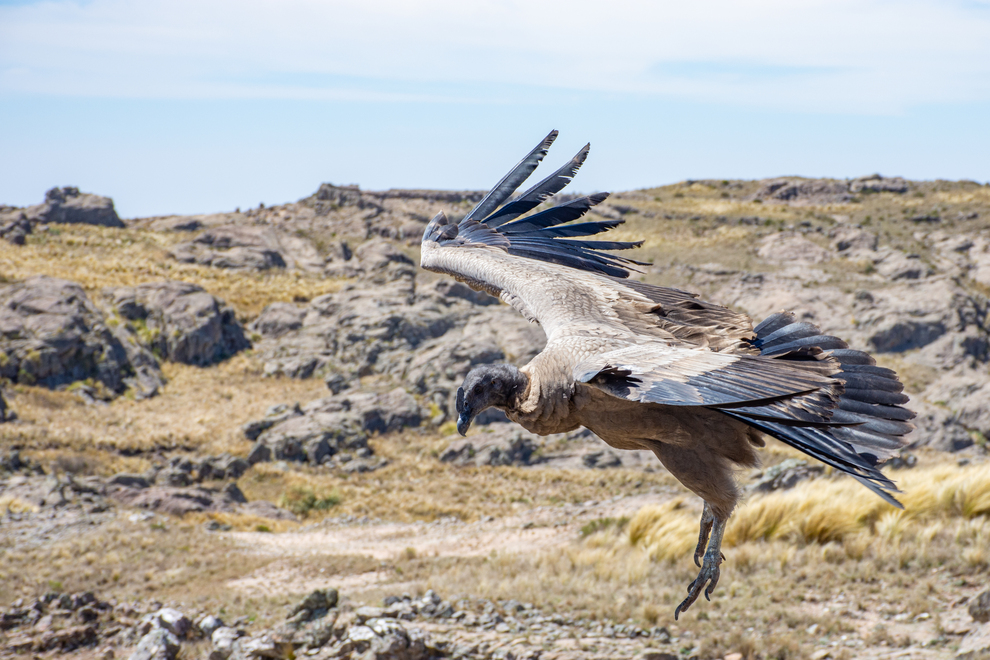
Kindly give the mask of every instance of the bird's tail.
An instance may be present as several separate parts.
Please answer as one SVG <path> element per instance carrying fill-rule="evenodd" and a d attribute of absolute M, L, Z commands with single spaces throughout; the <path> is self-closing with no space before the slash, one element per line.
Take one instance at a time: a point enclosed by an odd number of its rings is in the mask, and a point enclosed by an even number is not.
<path fill-rule="evenodd" d="M 880 472 L 877 465 L 905 446 L 904 436 L 914 428 L 910 421 L 915 414 L 902 406 L 908 399 L 898 378 L 892 370 L 877 366 L 874 359 L 867 353 L 850 349 L 842 339 L 823 334 L 815 325 L 797 321 L 790 313 L 777 313 L 766 319 L 755 328 L 756 339 L 752 342 L 762 356 L 791 361 L 818 362 L 824 354 L 838 362 L 840 370 L 831 376 L 843 384 L 829 420 L 807 425 L 800 420 L 779 420 L 747 410 L 722 410 L 727 414 L 827 464 L 851 475 L 890 503 L 901 506 L 887 491 L 896 491 L 895 485 Z"/>

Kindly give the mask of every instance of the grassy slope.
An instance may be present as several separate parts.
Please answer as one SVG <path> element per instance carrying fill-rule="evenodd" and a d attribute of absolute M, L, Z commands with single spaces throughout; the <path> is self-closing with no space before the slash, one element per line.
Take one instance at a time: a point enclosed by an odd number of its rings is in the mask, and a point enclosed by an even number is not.
<path fill-rule="evenodd" d="M 864 516 L 859 505 L 812 512 L 822 487 L 835 490 L 833 502 L 868 497 L 839 480 L 750 501 L 740 510 L 730 533 L 729 561 L 712 605 L 695 605 L 685 623 L 707 637 L 712 658 L 721 650 L 751 648 L 788 657 L 816 636 L 803 631 L 814 622 L 839 636 L 860 625 L 837 611 L 823 612 L 821 602 L 845 593 L 846 608 L 864 615 L 888 611 L 914 614 L 946 608 L 962 584 L 985 578 L 988 565 L 986 483 L 970 485 L 969 510 L 931 485 L 957 478 L 952 468 L 940 467 L 903 478 L 922 493 L 915 502 L 925 515 L 902 515 L 876 509 Z M 71 463 L 98 474 L 145 469 L 151 460 L 176 453 L 246 453 L 250 445 L 239 436 L 238 427 L 274 403 L 312 400 L 327 394 L 321 382 L 263 378 L 250 353 L 209 369 L 165 364 L 169 383 L 158 398 L 139 403 L 122 398 L 100 408 L 83 406 L 72 394 L 15 386 L 13 404 L 24 422 L 0 427 L 0 442 L 52 465 Z M 627 527 L 610 526 L 557 552 L 525 556 L 498 556 L 460 561 L 398 556 L 389 563 L 420 588 L 518 599 L 598 617 L 666 623 L 694 569 L 687 555 L 695 534 L 694 509 L 646 509 Z M 612 203 L 632 208 L 615 238 L 647 238 L 642 255 L 660 265 L 717 263 L 742 270 L 772 270 L 753 255 L 753 244 L 764 234 L 804 222 L 823 230 L 807 236 L 823 244 L 836 218 L 866 225 L 881 235 L 881 242 L 928 257 L 905 216 L 938 211 L 949 233 L 990 227 L 990 189 L 967 183 L 923 182 L 907 195 L 867 195 L 854 204 L 800 207 L 740 201 L 756 189 L 753 183 L 674 185 L 613 196 Z M 430 520 L 452 515 L 470 521 L 482 513 L 503 516 L 521 509 L 669 489 L 669 476 L 625 471 L 550 472 L 512 468 L 454 469 L 433 458 L 447 440 L 425 430 L 371 440 L 376 452 L 392 461 L 388 469 L 342 479 L 301 467 L 282 470 L 270 465 L 253 468 L 239 482 L 248 497 L 276 500 L 298 486 L 342 498 L 330 515 L 349 513 L 398 520 Z M 120 595 L 151 595 L 226 605 L 232 611 L 256 613 L 265 603 L 249 602 L 222 587 L 229 578 L 248 573 L 266 562 L 201 531 L 194 516 L 156 531 L 116 523 L 112 528 L 5 556 L 0 588 L 5 597 L 47 590 L 50 581 L 63 583 L 68 590 L 91 588 Z M 65 227 L 30 236 L 26 248 L 0 243 L 0 276 L 9 281 L 40 273 L 76 280 L 94 295 L 101 287 L 173 278 L 196 282 L 233 305 L 243 321 L 251 320 L 268 302 L 305 299 L 337 289 L 340 283 L 298 273 L 244 274 L 172 262 L 165 251 L 185 236 L 132 229 Z M 363 572 L 372 566 L 363 558 L 320 559 L 335 572 Z M 891 626 L 870 628 L 873 643 L 901 644 L 903 634 Z M 844 530 L 839 535 L 795 528 L 795 520 L 807 520 L 823 516 L 822 528 Z M 848 265 L 837 261 L 823 265 L 840 284 Z M 257 519 L 219 516 L 244 530 L 255 527 Z M 735 222 L 751 215 L 771 220 L 756 227 Z M 771 464 L 792 454 L 778 447 L 767 454 Z M 667 284 L 668 271 L 659 269 L 645 278 Z M 976 210 L 979 220 L 955 220 Z M 933 464 L 947 459 L 932 454 L 924 459 Z"/>

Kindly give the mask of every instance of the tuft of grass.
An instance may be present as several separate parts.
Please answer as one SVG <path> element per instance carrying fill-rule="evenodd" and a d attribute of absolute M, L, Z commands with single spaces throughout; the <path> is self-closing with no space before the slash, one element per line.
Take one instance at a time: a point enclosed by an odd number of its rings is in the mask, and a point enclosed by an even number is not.
<path fill-rule="evenodd" d="M 342 499 L 339 491 L 335 488 L 328 493 L 318 494 L 311 488 L 307 486 L 294 486 L 279 496 L 278 505 L 283 508 L 287 509 L 300 516 L 307 517 L 314 511 L 326 511 L 340 504 Z"/>
<path fill-rule="evenodd" d="M 953 519 L 972 520 L 980 517 L 982 525 L 990 515 L 990 473 L 983 464 L 960 468 L 949 464 L 899 473 L 903 511 L 885 502 L 851 479 L 815 480 L 803 483 L 792 489 L 754 497 L 738 508 L 730 520 L 725 537 L 725 547 L 740 546 L 748 542 L 783 541 L 801 546 L 811 544 L 849 543 L 850 548 L 860 543 L 862 534 L 889 544 L 905 537 L 935 536 L 939 530 L 930 528 L 929 523 Z M 682 500 L 677 499 L 665 504 L 645 506 L 635 515 L 628 528 L 629 543 L 640 547 L 656 560 L 678 560 L 688 555 L 697 539 L 698 521 L 696 512 L 687 509 Z"/>

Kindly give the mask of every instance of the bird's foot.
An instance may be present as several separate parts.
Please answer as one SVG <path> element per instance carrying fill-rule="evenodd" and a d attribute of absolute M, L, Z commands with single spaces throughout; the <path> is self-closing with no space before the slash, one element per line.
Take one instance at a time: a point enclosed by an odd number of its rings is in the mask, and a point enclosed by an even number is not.
<path fill-rule="evenodd" d="M 696 564 L 700 553 L 704 548 L 704 559 L 698 577 L 688 586 L 688 597 L 675 608 L 675 621 L 680 613 L 686 611 L 699 597 L 703 593 L 708 601 L 717 584 L 720 576 L 720 565 L 725 559 L 721 551 L 721 545 L 726 523 L 715 516 L 706 503 L 701 522 L 701 534 L 699 538 L 699 544 L 695 554 Z"/>
<path fill-rule="evenodd" d="M 675 621 L 680 613 L 686 611 L 698 598 L 703 592 L 706 599 L 710 601 L 710 596 L 717 585 L 720 575 L 720 565 L 724 558 L 719 551 L 717 555 L 713 557 L 710 553 L 706 553 L 702 567 L 696 579 L 689 585 L 687 598 L 679 604 L 675 611 Z"/>

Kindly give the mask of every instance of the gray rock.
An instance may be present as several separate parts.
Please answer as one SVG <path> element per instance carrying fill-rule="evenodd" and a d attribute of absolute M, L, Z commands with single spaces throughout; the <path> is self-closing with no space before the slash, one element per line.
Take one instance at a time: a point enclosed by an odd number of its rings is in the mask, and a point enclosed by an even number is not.
<path fill-rule="evenodd" d="M 821 475 L 824 471 L 823 465 L 813 464 L 801 459 L 788 459 L 762 472 L 762 476 L 750 486 L 750 490 L 757 492 L 770 492 L 778 490 L 786 490 L 792 488 L 802 481 Z"/>
<path fill-rule="evenodd" d="M 784 233 L 776 233 L 768 236 L 762 240 L 757 251 L 759 257 L 772 263 L 807 265 L 821 263 L 829 260 L 832 256 L 827 250 L 800 235 Z"/>
<path fill-rule="evenodd" d="M 854 194 L 866 192 L 870 193 L 889 192 L 901 194 L 907 192 L 909 188 L 907 181 L 900 177 L 883 177 L 877 173 L 872 175 L 865 176 L 854 179 L 849 184 L 849 191 Z"/>
<path fill-rule="evenodd" d="M 43 204 L 23 209 L 25 215 L 32 223 L 72 223 L 87 224 L 121 228 L 125 226 L 116 213 L 112 199 L 88 193 L 82 193 L 75 187 L 64 187 L 47 190 Z"/>
<path fill-rule="evenodd" d="M 138 341 L 165 359 L 200 366 L 205 366 L 229 357 L 250 346 L 232 309 L 197 285 L 172 280 L 143 284 L 133 287 L 119 287 L 104 289 L 104 296 L 111 309 L 131 327 Z"/>
<path fill-rule="evenodd" d="M 978 627 L 971 630 L 961 641 L 955 657 L 960 660 L 982 660 L 990 656 L 990 623 L 984 623 Z"/>
<path fill-rule="evenodd" d="M 215 632 L 225 627 L 224 622 L 219 618 L 213 615 L 206 615 L 199 620 L 196 624 L 196 627 L 205 638 L 211 639 Z"/>
<path fill-rule="evenodd" d="M 141 489 L 150 487 L 151 483 L 144 476 L 140 475 L 125 473 L 118 473 L 107 480 L 107 486 L 124 486 L 132 488 Z"/>
<path fill-rule="evenodd" d="M 179 640 L 173 633 L 163 628 L 155 628 L 142 637 L 133 653 L 129 656 L 129 660 L 175 660 L 180 648 Z"/>
<path fill-rule="evenodd" d="M 14 213 L 0 214 L 0 237 L 9 242 L 16 245 L 24 245 L 28 234 L 32 233 L 32 225 L 23 212 L 19 211 Z"/>
<path fill-rule="evenodd" d="M 469 437 L 452 441 L 440 456 L 440 460 L 458 465 L 473 465 L 477 466 L 488 465 L 529 465 L 538 446 L 532 435 L 518 428 L 506 426 L 487 433 L 478 433 Z"/>
<path fill-rule="evenodd" d="M 331 588 L 329 589 L 318 589 L 311 592 L 290 611 L 287 618 L 303 621 L 307 621 L 325 616 L 328 610 L 336 606 L 338 601 L 338 593 L 336 589 Z"/>
<path fill-rule="evenodd" d="M 835 249 L 846 256 L 867 254 L 876 251 L 878 243 L 877 235 L 859 228 L 846 225 L 839 225 L 829 234 L 833 239 L 833 245 Z"/>
<path fill-rule="evenodd" d="M 301 328 L 306 314 L 305 310 L 292 303 L 277 302 L 268 305 L 251 325 L 250 329 L 264 336 L 276 338 Z"/>
<path fill-rule="evenodd" d="M 309 271 L 320 271 L 323 267 L 323 261 L 310 241 L 269 227 L 259 226 L 225 225 L 206 230 L 192 241 L 176 245 L 171 252 L 171 256 L 180 262 L 201 264 L 221 268 L 252 270 L 266 270 L 274 268 L 296 268 Z"/>
<path fill-rule="evenodd" d="M 197 480 L 217 480 L 238 479 L 249 469 L 250 463 L 244 459 L 225 453 L 215 457 L 208 457 L 201 461 L 197 469 Z"/>
<path fill-rule="evenodd" d="M 18 418 L 15 412 L 9 408 L 6 399 L 0 390 L 0 423 L 9 422 Z"/>
<path fill-rule="evenodd" d="M 278 639 L 269 634 L 262 634 L 257 636 L 240 638 L 232 644 L 232 658 L 247 660 L 261 659 L 274 660 L 288 660 L 294 656 L 294 647 L 291 642 Z"/>
<path fill-rule="evenodd" d="M 82 380 L 98 383 L 108 397 L 119 394 L 132 385 L 139 396 L 152 394 L 139 380 L 140 372 L 147 378 L 161 384 L 163 379 L 153 356 L 140 346 L 126 346 L 107 325 L 102 314 L 77 284 L 44 276 L 36 276 L 19 283 L 0 285 L 0 376 L 21 383 L 58 387 Z"/>
<path fill-rule="evenodd" d="M 757 192 L 753 198 L 762 200 L 793 203 L 817 204 L 838 203 L 845 202 L 851 199 L 846 182 L 816 179 L 795 179 L 778 179 L 766 181 Z"/>
<path fill-rule="evenodd" d="M 354 449 L 367 447 L 367 433 L 362 427 L 360 418 L 355 414 L 314 412 L 309 414 L 288 419 L 272 427 L 261 434 L 258 439 L 258 447 L 266 447 L 270 454 L 270 459 L 307 462 L 318 466 L 326 457 L 334 455 L 343 449 Z M 249 461 L 257 454 L 261 453 L 252 451 Z"/>
<path fill-rule="evenodd" d="M 180 639 L 188 636 L 192 629 L 192 622 L 181 612 L 173 608 L 163 608 L 154 613 L 157 617 L 161 627 L 166 629 Z"/>
<path fill-rule="evenodd" d="M 971 599 L 968 605 L 968 611 L 974 620 L 981 623 L 985 623 L 990 622 L 990 588 Z"/>
<path fill-rule="evenodd" d="M 220 627 L 211 633 L 210 638 L 213 647 L 208 656 L 209 660 L 227 660 L 232 654 L 235 642 L 243 635 L 239 630 L 229 627 Z"/>
<path fill-rule="evenodd" d="M 254 441 L 265 431 L 275 425 L 292 417 L 301 416 L 303 413 L 298 404 L 290 407 L 286 404 L 278 404 L 268 409 L 264 418 L 248 422 L 241 427 L 244 436 L 249 440 Z"/>

